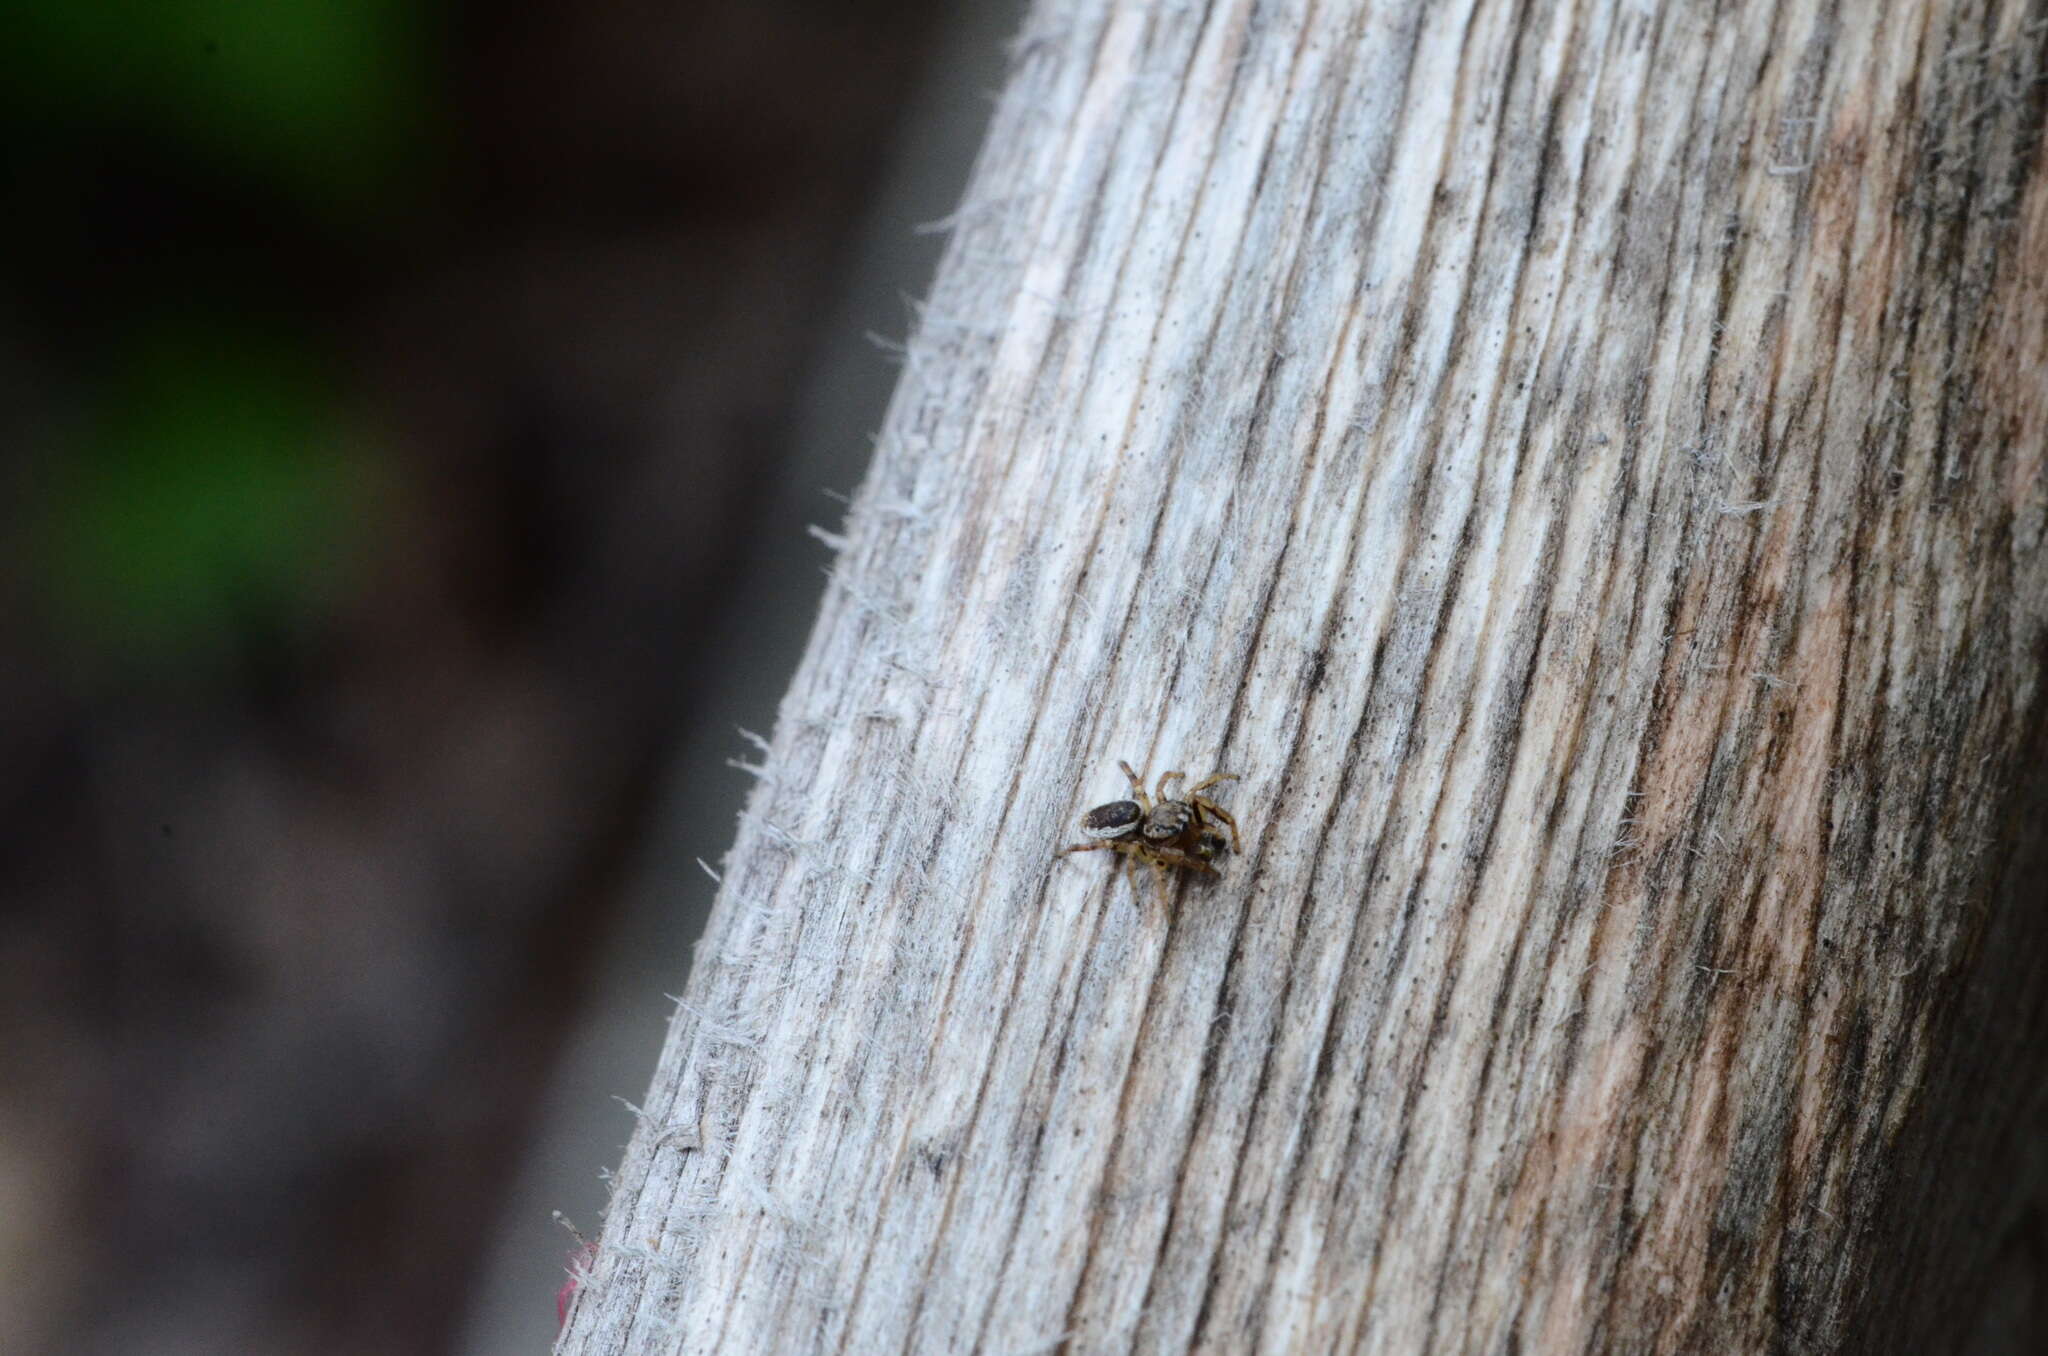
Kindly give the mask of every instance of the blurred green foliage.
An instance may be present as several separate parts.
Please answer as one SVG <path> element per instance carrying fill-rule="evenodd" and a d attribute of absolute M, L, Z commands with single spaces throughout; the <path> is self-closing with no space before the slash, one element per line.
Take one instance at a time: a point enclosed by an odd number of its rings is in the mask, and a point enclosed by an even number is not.
<path fill-rule="evenodd" d="M 170 136 L 224 169 L 287 184 L 310 201 L 330 207 L 361 203 L 404 166 L 419 143 L 425 105 L 423 19 L 437 8 L 394 0 L 9 0 L 0 36 L 0 102 L 46 124 L 142 126 Z"/>
<path fill-rule="evenodd" d="M 91 657 L 154 668 L 209 669 L 254 630 L 270 641 L 305 626 L 351 577 L 351 554 L 361 549 L 369 462 L 345 443 L 345 419 L 302 354 L 246 336 L 181 324 L 145 339 L 125 358 L 74 451 L 59 461 L 45 489 L 40 543 L 58 626 Z"/>
<path fill-rule="evenodd" d="M 24 531 L 50 624 L 88 666 L 128 673 L 217 672 L 220 661 L 305 634 L 335 599 L 366 543 L 374 451 L 353 431 L 371 424 L 346 406 L 337 373 L 385 226 L 403 184 L 424 165 L 435 74 L 426 38 L 442 7 L 395 0 L 8 0 L 0 19 L 0 151 L 23 173 L 0 193 L 29 331 L 21 351 L 46 408 L 30 421 L 55 441 L 14 449 L 30 465 L 28 501 L 6 511 Z M 320 331 L 290 316 L 319 316 Z"/>

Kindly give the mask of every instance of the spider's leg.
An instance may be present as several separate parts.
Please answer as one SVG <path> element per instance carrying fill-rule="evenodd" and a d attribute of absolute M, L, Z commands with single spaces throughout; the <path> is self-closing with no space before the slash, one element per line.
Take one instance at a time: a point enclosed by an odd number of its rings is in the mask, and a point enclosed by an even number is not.
<path fill-rule="evenodd" d="M 1181 771 L 1169 771 L 1160 776 L 1154 796 L 1159 802 L 1164 803 L 1169 799 L 1166 790 L 1168 783 L 1177 779 L 1185 782 L 1185 773 Z"/>
<path fill-rule="evenodd" d="M 1170 906 L 1172 897 L 1170 881 L 1164 864 L 1158 855 L 1148 858 L 1158 880 L 1163 906 Z"/>
<path fill-rule="evenodd" d="M 1054 856 L 1062 856 L 1071 853 L 1099 850 L 1117 850 L 1124 845 L 1114 842 L 1101 841 L 1071 845 L 1056 852 Z"/>
<path fill-rule="evenodd" d="M 1212 864 L 1197 857 L 1191 856 L 1170 848 L 1154 848 L 1151 855 L 1155 862 L 1214 875 L 1222 874 Z"/>
<path fill-rule="evenodd" d="M 1116 865 L 1113 869 L 1113 877 L 1128 877 L 1132 882 L 1135 890 L 1135 861 L 1148 859 L 1146 850 L 1137 844 L 1125 842 L 1112 842 L 1104 845 L 1118 853 Z"/>
<path fill-rule="evenodd" d="M 1200 812 L 1212 815 L 1229 827 L 1232 839 L 1232 852 L 1242 852 L 1238 828 L 1233 817 L 1214 802 L 1205 797 L 1193 797 L 1193 802 Z"/>
<path fill-rule="evenodd" d="M 1143 812 L 1149 813 L 1152 807 L 1152 803 L 1148 796 L 1143 782 L 1139 775 L 1134 772 L 1128 762 L 1120 761 L 1119 766 L 1126 776 L 1133 790 L 1135 797 Z"/>
<path fill-rule="evenodd" d="M 1189 788 L 1185 794 L 1191 798 L 1223 781 L 1239 779 L 1238 774 L 1216 773 L 1211 775 L 1199 783 Z"/>

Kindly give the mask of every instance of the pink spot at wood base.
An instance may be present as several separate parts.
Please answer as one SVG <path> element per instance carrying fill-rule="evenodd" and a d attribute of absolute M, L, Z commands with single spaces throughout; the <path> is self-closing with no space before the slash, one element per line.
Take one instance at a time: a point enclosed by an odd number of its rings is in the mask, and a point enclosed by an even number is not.
<path fill-rule="evenodd" d="M 589 1268 L 594 1262 L 597 1251 L 596 1242 L 587 1242 L 569 1252 L 567 1264 L 567 1278 L 558 1291 L 556 1298 L 558 1319 L 558 1329 L 565 1324 L 568 1311 L 574 1296 Z"/>

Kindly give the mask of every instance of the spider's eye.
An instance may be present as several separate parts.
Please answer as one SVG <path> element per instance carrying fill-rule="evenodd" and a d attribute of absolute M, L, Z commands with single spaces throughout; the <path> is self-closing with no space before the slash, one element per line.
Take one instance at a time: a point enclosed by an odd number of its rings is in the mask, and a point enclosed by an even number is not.
<path fill-rule="evenodd" d="M 1097 839 L 1116 839 L 1126 836 L 1136 829 L 1142 818 L 1142 812 L 1135 801 L 1124 800 L 1105 804 L 1088 811 L 1081 817 L 1080 828 L 1086 836 Z"/>

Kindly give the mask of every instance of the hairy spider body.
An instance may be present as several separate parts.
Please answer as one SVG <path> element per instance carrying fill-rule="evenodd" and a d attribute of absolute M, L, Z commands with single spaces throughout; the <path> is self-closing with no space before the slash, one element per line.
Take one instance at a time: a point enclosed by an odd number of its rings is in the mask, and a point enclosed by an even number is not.
<path fill-rule="evenodd" d="M 1240 850 L 1237 826 L 1231 815 L 1202 793 L 1223 781 L 1236 779 L 1236 774 L 1216 773 L 1184 791 L 1178 799 L 1167 795 L 1167 786 L 1174 781 L 1186 781 L 1180 770 L 1162 774 L 1152 795 L 1147 794 L 1142 778 L 1125 762 L 1119 762 L 1136 799 L 1114 801 L 1092 808 L 1081 817 L 1080 830 L 1092 841 L 1063 847 L 1056 855 L 1106 849 L 1120 854 L 1120 868 L 1136 860 L 1151 865 L 1165 895 L 1168 891 L 1167 867 L 1220 875 L 1211 862 L 1223 852 Z M 1213 825 L 1228 827 L 1228 841 Z"/>

